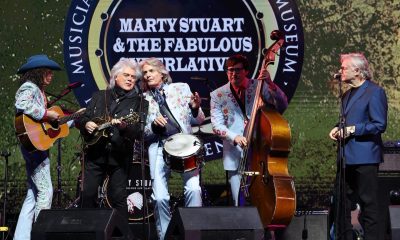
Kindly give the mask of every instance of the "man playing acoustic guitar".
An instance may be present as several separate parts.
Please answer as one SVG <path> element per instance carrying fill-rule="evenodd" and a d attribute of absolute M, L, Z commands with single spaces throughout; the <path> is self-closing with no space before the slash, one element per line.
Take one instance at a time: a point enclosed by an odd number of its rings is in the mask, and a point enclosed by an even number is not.
<path fill-rule="evenodd" d="M 31 234 L 32 224 L 36 219 L 39 213 L 43 209 L 48 209 L 51 207 L 53 192 L 50 171 L 50 162 L 47 150 L 43 151 L 38 150 L 33 152 L 27 149 L 21 143 L 20 147 L 24 160 L 25 158 L 28 186 L 28 191 L 19 216 L 14 236 L 14 240 L 29 240 Z M 47 109 L 47 100 L 43 89 L 53 81 L 53 70 L 61 70 L 60 66 L 55 62 L 51 60 L 45 55 L 35 55 L 27 59 L 26 63 L 21 66 L 17 73 L 21 74 L 20 81 L 21 85 L 16 94 L 15 99 L 16 114 L 24 114 L 38 121 L 50 121 L 59 119 L 59 113 Z"/>

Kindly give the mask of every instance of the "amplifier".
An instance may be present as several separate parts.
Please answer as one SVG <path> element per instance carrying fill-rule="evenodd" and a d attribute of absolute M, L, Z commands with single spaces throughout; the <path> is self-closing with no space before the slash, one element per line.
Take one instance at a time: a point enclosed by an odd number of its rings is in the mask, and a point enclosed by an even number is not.
<path fill-rule="evenodd" d="M 383 152 L 383 156 L 384 162 L 380 164 L 379 169 L 380 172 L 400 172 L 400 140 L 398 141 L 390 141 L 384 142 L 383 147 L 384 145 Z"/>

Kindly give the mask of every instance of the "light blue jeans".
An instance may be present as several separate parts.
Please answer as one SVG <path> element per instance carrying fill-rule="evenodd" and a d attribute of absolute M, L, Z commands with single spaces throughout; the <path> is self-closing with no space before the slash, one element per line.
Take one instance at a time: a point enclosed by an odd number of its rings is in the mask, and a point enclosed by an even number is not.
<path fill-rule="evenodd" d="M 239 171 L 232 171 L 228 170 L 228 177 L 231 188 L 231 192 L 234 203 L 234 206 L 239 206 L 239 195 L 241 180 L 241 175 L 237 172 Z"/>
<path fill-rule="evenodd" d="M 171 172 L 170 168 L 166 165 L 163 158 L 162 147 L 159 147 L 157 154 L 157 158 L 155 162 L 156 166 L 155 167 L 154 178 L 152 182 L 154 205 L 154 213 L 158 234 L 160 239 L 163 240 L 165 236 L 167 228 L 171 219 L 170 204 L 169 205 L 170 196 L 168 190 L 168 182 Z M 184 187 L 185 203 L 185 207 L 202 207 L 201 189 L 199 181 L 199 173 L 198 169 L 192 171 L 188 172 L 182 174 L 182 178 Z"/>
<path fill-rule="evenodd" d="M 52 201 L 53 193 L 50 170 L 50 161 L 47 152 L 37 151 L 30 153 L 21 146 L 21 151 L 26 163 L 27 181 L 28 187 L 27 194 L 20 212 L 14 236 L 14 240 L 31 240 L 31 235 L 32 225 L 38 216 L 40 211 L 43 209 L 50 209 Z"/>

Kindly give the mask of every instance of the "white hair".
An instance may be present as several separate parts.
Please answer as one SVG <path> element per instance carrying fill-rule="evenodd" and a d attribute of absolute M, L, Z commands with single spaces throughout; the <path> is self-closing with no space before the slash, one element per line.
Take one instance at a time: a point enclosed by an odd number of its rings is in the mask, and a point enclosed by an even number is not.
<path fill-rule="evenodd" d="M 109 84 L 108 88 L 111 89 L 115 87 L 115 80 L 118 75 L 123 73 L 124 68 L 128 67 L 134 70 L 135 74 L 136 80 L 139 80 L 142 76 L 141 71 L 139 66 L 136 62 L 131 59 L 125 58 L 121 58 L 113 67 L 111 70 L 110 78 L 109 80 Z"/>
<path fill-rule="evenodd" d="M 364 79 L 368 80 L 372 80 L 373 75 L 370 69 L 369 64 L 366 58 L 363 53 L 348 53 L 346 54 L 341 54 L 340 57 L 341 62 L 342 62 L 346 59 L 349 59 L 352 67 L 357 68 L 360 70 L 361 76 Z"/>
<path fill-rule="evenodd" d="M 163 75 L 162 79 L 164 83 L 172 83 L 172 79 L 169 73 L 169 72 L 164 65 L 159 59 L 153 57 L 141 61 L 139 64 L 141 69 L 142 69 L 144 65 L 148 65 L 153 67 L 159 72 Z M 143 83 L 143 89 L 146 90 L 148 89 L 147 85 L 144 80 Z"/>

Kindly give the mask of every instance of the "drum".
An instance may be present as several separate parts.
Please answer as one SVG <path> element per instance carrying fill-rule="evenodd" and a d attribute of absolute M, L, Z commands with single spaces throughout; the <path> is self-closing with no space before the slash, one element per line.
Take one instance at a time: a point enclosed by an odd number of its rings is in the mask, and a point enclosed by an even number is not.
<path fill-rule="evenodd" d="M 197 137 L 193 135 L 189 134 L 178 133 L 167 138 L 164 144 L 164 154 L 166 163 L 170 166 L 171 170 L 182 173 L 194 170 L 200 167 L 203 162 L 204 153 L 203 150 L 203 144 L 201 140 Z"/>
<path fill-rule="evenodd" d="M 126 188 L 128 195 L 127 199 L 128 207 L 127 212 L 128 210 L 129 221 L 134 222 L 143 220 L 143 218 L 150 218 L 153 214 L 153 205 L 149 202 L 151 202 L 152 188 L 152 184 L 150 174 L 150 169 L 148 164 L 145 165 L 145 179 L 143 182 L 141 175 L 141 162 L 131 162 L 128 171 L 128 179 Z M 109 178 L 107 177 L 104 181 L 102 188 L 102 194 L 105 199 L 105 204 L 107 207 L 111 207 L 111 204 L 109 200 L 107 195 Z M 145 213 L 145 208 L 143 200 L 142 188 L 144 185 L 147 198 L 148 213 Z"/>
<path fill-rule="evenodd" d="M 213 130 L 211 122 L 211 118 L 209 117 L 207 117 L 201 125 L 193 126 L 192 127 L 192 134 L 200 137 L 207 136 L 216 136 Z"/>

